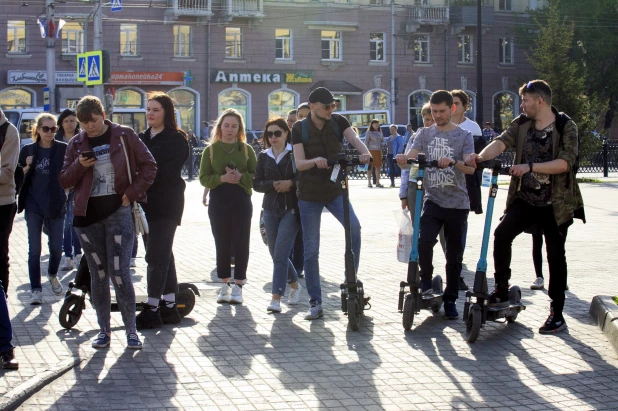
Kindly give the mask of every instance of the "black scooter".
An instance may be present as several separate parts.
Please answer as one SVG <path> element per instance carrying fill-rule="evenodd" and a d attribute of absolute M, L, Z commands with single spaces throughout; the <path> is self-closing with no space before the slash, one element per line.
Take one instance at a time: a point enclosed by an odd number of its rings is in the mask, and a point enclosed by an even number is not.
<path fill-rule="evenodd" d="M 59 321 L 61 326 L 66 329 L 70 329 L 74 327 L 80 319 L 86 304 L 86 296 L 90 297 L 91 283 L 90 273 L 85 256 L 80 261 L 76 275 L 75 282 L 70 282 L 59 315 Z M 179 290 L 176 294 L 176 305 L 181 317 L 184 317 L 192 311 L 195 305 L 195 296 L 200 294 L 198 289 L 194 284 L 188 283 L 181 283 L 177 285 Z M 138 302 L 136 305 L 136 311 L 142 311 L 146 306 L 146 302 Z M 112 302 L 111 307 L 111 312 L 116 312 L 120 311 L 117 303 Z M 148 296 L 140 296 L 136 295 L 136 300 L 140 299 L 145 300 Z M 82 291 L 78 293 L 73 292 L 74 289 Z"/>
<path fill-rule="evenodd" d="M 345 154 L 339 154 L 337 161 L 329 161 L 328 164 L 335 167 L 338 165 L 340 169 L 338 176 L 338 181 L 340 178 L 343 195 L 344 217 L 345 245 L 345 277 L 346 281 L 340 285 L 341 293 L 341 310 L 347 315 L 350 328 L 354 331 L 358 331 L 360 322 L 360 316 L 367 310 L 371 308 L 370 301 L 371 297 L 365 297 L 364 292 L 363 283 L 357 278 L 357 274 L 354 263 L 354 255 L 352 247 L 349 206 L 348 173 L 347 168 L 362 165 L 358 159 L 346 159 Z"/>
<path fill-rule="evenodd" d="M 487 267 L 487 256 L 494 203 L 498 188 L 498 174 L 509 175 L 508 168 L 501 168 L 501 161 L 494 161 L 492 169 L 492 176 L 486 212 L 486 216 L 480 258 L 477 265 L 474 282 L 473 291 L 467 291 L 464 307 L 463 319 L 466 325 L 466 340 L 471 343 L 475 342 L 479 336 L 481 327 L 488 321 L 497 321 L 504 318 L 509 324 L 515 321 L 519 313 L 526 308 L 521 302 L 521 292 L 519 286 L 510 286 L 508 293 L 509 300 L 508 304 L 490 305 L 489 300 L 486 271 Z"/>
<path fill-rule="evenodd" d="M 423 294 L 419 268 L 419 262 L 418 243 L 420 227 L 420 220 L 423 198 L 423 180 L 426 167 L 437 167 L 437 160 L 427 162 L 424 154 L 418 154 L 418 160 L 408 159 L 408 164 L 418 164 L 417 188 L 414 220 L 413 224 L 412 247 L 409 257 L 407 276 L 407 281 L 400 282 L 400 288 L 398 304 L 398 311 L 403 313 L 402 325 L 406 331 L 411 330 L 413 323 L 415 314 L 419 314 L 421 309 L 430 309 L 435 313 L 439 312 L 442 305 L 443 291 L 443 281 L 441 275 L 436 275 L 432 280 L 432 294 Z M 409 285 L 410 292 L 406 294 L 406 289 Z"/>

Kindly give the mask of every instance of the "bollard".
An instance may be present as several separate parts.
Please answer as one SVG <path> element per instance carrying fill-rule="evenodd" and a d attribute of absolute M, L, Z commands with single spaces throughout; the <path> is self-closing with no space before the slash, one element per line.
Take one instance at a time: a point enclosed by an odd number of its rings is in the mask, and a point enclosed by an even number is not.
<path fill-rule="evenodd" d="M 604 177 L 608 177 L 609 168 L 608 163 L 608 145 L 607 138 L 603 138 L 603 175 Z"/>

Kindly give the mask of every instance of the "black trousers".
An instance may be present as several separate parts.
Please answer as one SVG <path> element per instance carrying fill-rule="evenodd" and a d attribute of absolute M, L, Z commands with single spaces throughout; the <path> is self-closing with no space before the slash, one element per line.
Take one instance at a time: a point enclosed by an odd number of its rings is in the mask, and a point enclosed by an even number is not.
<path fill-rule="evenodd" d="M 449 209 L 441 207 L 430 201 L 425 201 L 420 221 L 419 254 L 419 264 L 423 281 L 431 281 L 434 269 L 432 262 L 433 258 L 433 249 L 440 231 L 443 227 L 446 245 L 446 287 L 443 298 L 444 302 L 453 302 L 458 298 L 459 278 L 461 273 L 464 248 L 462 240 L 467 222 L 469 210 L 461 209 Z"/>
<path fill-rule="evenodd" d="M 234 280 L 245 280 L 248 263 L 251 223 L 253 208 L 250 195 L 237 185 L 225 183 L 210 191 L 210 202 L 208 208 L 208 213 L 215 242 L 218 277 L 222 279 L 231 278 L 231 267 L 232 247 L 234 251 L 235 263 Z"/>
<path fill-rule="evenodd" d="M 14 219 L 17 209 L 16 203 L 0 206 L 0 280 L 3 285 L 5 293 L 8 293 L 9 281 L 9 238 L 12 231 Z"/>
<path fill-rule="evenodd" d="M 555 219 L 552 206 L 535 207 L 520 199 L 516 199 L 507 209 L 506 213 L 494 233 L 494 256 L 496 288 L 500 290 L 508 289 L 508 284 L 511 274 L 510 266 L 512 255 L 512 242 L 516 237 L 534 224 L 541 228 L 545 238 L 550 279 L 548 290 L 549 297 L 551 298 L 554 314 L 561 314 L 563 310 L 567 283 L 567 266 L 565 252 L 565 244 L 568 228 L 572 224 L 572 220 L 558 226 Z"/>
<path fill-rule="evenodd" d="M 172 250 L 175 233 L 178 225 L 177 221 L 173 219 L 159 219 L 154 221 L 149 221 L 149 233 L 143 236 L 146 252 L 145 259 L 147 263 L 147 289 L 148 297 L 159 299 L 164 295 L 169 294 L 174 294 L 178 292 L 178 286 L 174 255 Z"/>

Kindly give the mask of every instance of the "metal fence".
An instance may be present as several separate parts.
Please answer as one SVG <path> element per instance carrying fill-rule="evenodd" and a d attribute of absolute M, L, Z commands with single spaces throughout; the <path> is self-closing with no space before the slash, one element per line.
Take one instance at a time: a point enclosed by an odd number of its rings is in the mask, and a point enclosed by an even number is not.
<path fill-rule="evenodd" d="M 600 151 L 580 157 L 580 167 L 578 173 L 599 173 L 618 172 L 618 142 L 614 141 L 603 144 Z M 188 176 L 190 179 L 198 177 L 202 153 L 205 147 L 197 147 L 192 149 L 192 155 L 183 168 L 183 174 Z M 504 167 L 513 165 L 515 155 L 515 151 L 508 151 L 499 155 L 497 159 L 501 160 Z M 367 172 L 359 167 L 355 167 L 349 174 L 349 179 L 367 179 Z M 388 169 L 386 149 L 384 149 L 382 157 L 381 178 L 388 178 Z M 358 152 L 354 149 L 349 148 L 345 149 L 346 156 L 351 157 L 358 156 Z"/>

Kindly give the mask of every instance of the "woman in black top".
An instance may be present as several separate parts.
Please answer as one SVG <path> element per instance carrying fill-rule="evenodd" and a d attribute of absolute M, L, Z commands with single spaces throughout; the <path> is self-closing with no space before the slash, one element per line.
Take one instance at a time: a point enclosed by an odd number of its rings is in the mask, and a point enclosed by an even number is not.
<path fill-rule="evenodd" d="M 286 289 L 286 283 L 290 284 L 291 291 L 288 300 L 288 305 L 298 304 L 300 300 L 300 293 L 302 289 L 297 280 L 297 273 L 289 257 L 298 231 L 300 227 L 300 218 L 296 193 L 296 175 L 294 165 L 292 146 L 288 143 L 291 139 L 291 133 L 286 121 L 280 117 L 268 121 L 265 126 L 263 141 L 266 149 L 259 154 L 253 184 L 256 191 L 264 193 L 262 206 L 264 210 L 264 222 L 269 250 L 273 260 L 273 271 L 272 300 L 266 310 L 270 312 L 281 312 L 280 301 Z"/>
<path fill-rule="evenodd" d="M 181 222 L 184 206 L 185 181 L 182 177 L 182 168 L 189 155 L 189 146 L 186 134 L 177 126 L 172 98 L 162 92 L 150 95 L 147 104 L 147 119 L 148 129 L 138 135 L 153 155 L 157 164 L 157 172 L 154 182 L 147 192 L 147 203 L 142 204 L 149 226 L 149 234 L 143 236 L 146 249 L 148 301 L 148 306 L 136 316 L 136 329 L 158 328 L 165 324 L 177 324 L 182 320 L 175 304 L 175 295 L 178 289 L 175 261 L 172 249 L 175 232 Z"/>

